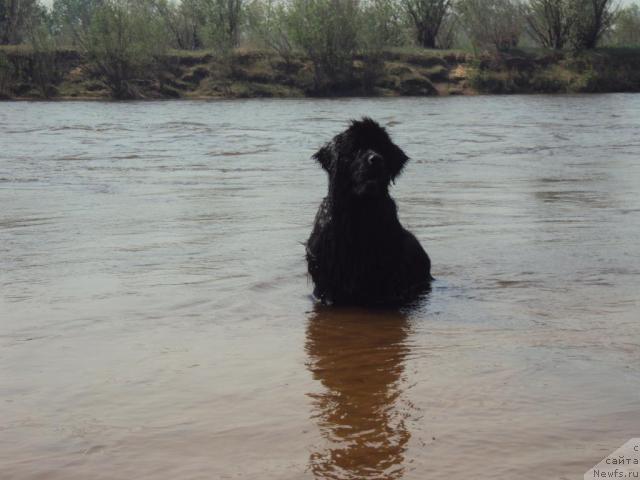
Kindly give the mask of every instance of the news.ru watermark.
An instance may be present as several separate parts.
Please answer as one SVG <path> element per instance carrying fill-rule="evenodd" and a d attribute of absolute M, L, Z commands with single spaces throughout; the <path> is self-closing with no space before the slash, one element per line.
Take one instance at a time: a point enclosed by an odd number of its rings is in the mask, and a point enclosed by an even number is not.
<path fill-rule="evenodd" d="M 618 479 L 640 479 L 640 438 L 633 438 L 627 442 L 621 447 L 610 454 L 584 474 L 584 480 L 603 479 L 607 478 Z"/>

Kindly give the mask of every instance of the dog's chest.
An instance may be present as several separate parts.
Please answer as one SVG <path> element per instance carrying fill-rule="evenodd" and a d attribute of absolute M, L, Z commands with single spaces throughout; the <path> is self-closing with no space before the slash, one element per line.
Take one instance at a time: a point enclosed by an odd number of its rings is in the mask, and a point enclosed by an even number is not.
<path fill-rule="evenodd" d="M 330 220 L 328 228 L 332 231 L 332 243 L 333 248 L 331 253 L 334 261 L 338 262 L 337 267 L 342 271 L 343 275 L 354 276 L 373 277 L 387 273 L 396 260 L 401 248 L 401 242 L 398 235 L 398 228 L 393 225 L 386 225 L 378 220 L 370 218 L 362 219 L 352 219 L 345 221 L 341 224 L 334 219 Z"/>

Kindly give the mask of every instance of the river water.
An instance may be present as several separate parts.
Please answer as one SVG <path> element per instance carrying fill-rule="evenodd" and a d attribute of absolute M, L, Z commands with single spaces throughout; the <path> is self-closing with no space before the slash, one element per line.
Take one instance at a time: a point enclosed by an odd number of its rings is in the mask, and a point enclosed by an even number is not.
<path fill-rule="evenodd" d="M 0 103 L 0 475 L 1 479 L 423 479 L 427 478 L 574 479 L 640 431 L 640 95 L 594 95 L 384 99 L 110 103 Z M 404 225 L 415 233 L 433 260 L 434 289 L 418 306 L 400 311 L 319 308 L 312 303 L 303 246 L 327 184 L 324 172 L 308 157 L 352 118 L 367 114 L 382 122 L 412 159 L 393 190 Z"/>

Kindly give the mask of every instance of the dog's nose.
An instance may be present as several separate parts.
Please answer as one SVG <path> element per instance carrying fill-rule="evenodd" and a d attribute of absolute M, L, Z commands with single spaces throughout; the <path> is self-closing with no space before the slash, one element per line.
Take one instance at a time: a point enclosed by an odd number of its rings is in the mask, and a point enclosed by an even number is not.
<path fill-rule="evenodd" d="M 382 156 L 374 152 L 372 152 L 367 156 L 367 160 L 369 164 L 369 165 L 374 166 L 381 164 L 383 159 Z"/>

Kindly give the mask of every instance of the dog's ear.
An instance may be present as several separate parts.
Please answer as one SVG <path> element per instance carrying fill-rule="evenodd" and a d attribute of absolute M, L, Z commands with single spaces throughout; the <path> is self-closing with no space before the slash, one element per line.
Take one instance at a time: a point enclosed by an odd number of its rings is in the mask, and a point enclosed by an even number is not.
<path fill-rule="evenodd" d="M 314 159 L 321 165 L 323 169 L 329 172 L 331 168 L 333 159 L 333 150 L 331 144 L 326 144 L 317 151 L 312 157 Z"/>
<path fill-rule="evenodd" d="M 392 182 L 402 171 L 409 158 L 404 152 L 403 150 L 395 145 L 394 144 L 390 156 L 389 169 Z"/>

